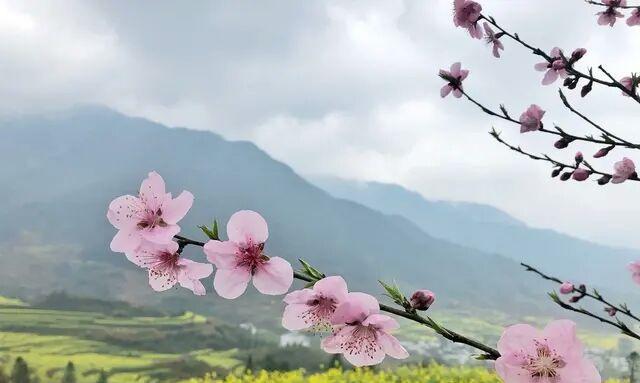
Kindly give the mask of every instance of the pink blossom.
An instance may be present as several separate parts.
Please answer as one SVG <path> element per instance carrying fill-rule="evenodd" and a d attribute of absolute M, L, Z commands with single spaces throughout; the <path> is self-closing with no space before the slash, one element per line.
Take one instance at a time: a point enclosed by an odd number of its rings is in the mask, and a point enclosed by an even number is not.
<path fill-rule="evenodd" d="M 490 27 L 489 23 L 485 22 L 484 23 L 485 39 L 488 44 L 492 45 L 492 50 L 494 57 L 499 58 L 500 56 L 500 50 L 504 50 L 504 44 L 499 40 L 501 36 L 500 34 L 495 34 L 491 27 Z"/>
<path fill-rule="evenodd" d="M 479 3 L 469 0 L 454 0 L 454 18 L 453 16 L 454 25 L 458 27 L 466 28 L 471 36 L 472 37 L 478 39 L 482 38 L 482 32 L 477 23 L 481 15 L 482 7 Z"/>
<path fill-rule="evenodd" d="M 521 125 L 520 133 L 522 133 L 539 130 L 543 126 L 541 121 L 545 113 L 538 105 L 532 103 L 526 111 L 522 113 L 519 120 Z"/>
<path fill-rule="evenodd" d="M 287 329 L 293 331 L 310 328 L 315 331 L 323 331 L 331 329 L 331 320 L 336 309 L 347 297 L 348 292 L 346 283 L 342 277 L 338 276 L 330 276 L 322 279 L 314 284 L 313 288 L 307 288 L 300 290 L 294 291 L 286 295 L 284 301 L 287 305 L 285 308 L 282 320 L 282 325 Z"/>
<path fill-rule="evenodd" d="M 412 308 L 423 311 L 428 309 L 435 301 L 435 294 L 429 290 L 416 290 L 412 295 L 410 299 L 410 303 Z"/>
<path fill-rule="evenodd" d="M 227 299 L 235 299 L 244 293 L 250 280 L 259 292 L 270 295 L 278 295 L 286 293 L 293 281 L 293 269 L 287 261 L 279 257 L 269 257 L 264 254 L 264 244 L 268 237 L 268 225 L 261 215 L 253 211 L 243 210 L 233 214 L 227 224 L 228 241 L 209 240 L 203 248 L 208 260 L 217 267 L 214 279 L 214 288 L 219 295 Z"/>
<path fill-rule="evenodd" d="M 572 177 L 574 180 L 579 181 L 585 181 L 591 174 L 587 169 L 579 168 L 573 172 Z"/>
<path fill-rule="evenodd" d="M 177 243 L 172 241 L 167 244 L 157 244 L 143 240 L 143 243 L 135 250 L 126 253 L 127 258 L 135 264 L 141 267 L 148 269 L 150 286 L 157 291 L 164 291 L 170 289 L 177 283 L 186 288 L 192 291 L 197 295 L 205 295 L 205 289 L 200 279 L 205 278 L 211 275 L 214 267 L 210 264 L 195 262 L 181 257 L 178 251 L 179 247 Z"/>
<path fill-rule="evenodd" d="M 396 338 L 392 336 L 389 332 L 399 327 L 396 320 L 388 316 L 380 314 L 379 305 L 377 301 L 373 296 L 362 293 L 349 293 L 346 299 L 336 310 L 331 321 L 335 325 L 333 334 L 322 340 L 322 347 L 325 352 L 343 355 L 347 361 L 356 366 L 367 366 L 381 363 L 386 355 L 399 359 L 406 359 L 409 355 Z"/>
<path fill-rule="evenodd" d="M 568 282 L 563 282 L 565 283 L 562 283 L 559 290 L 561 294 L 568 294 L 572 293 L 574 289 L 574 285 L 572 283 Z"/>
<path fill-rule="evenodd" d="M 631 13 L 629 17 L 626 21 L 627 25 L 629 26 L 633 26 L 640 25 L 640 8 L 635 8 Z"/>
<path fill-rule="evenodd" d="M 613 27 L 618 18 L 625 17 L 622 13 L 617 10 L 617 6 L 626 6 L 626 0 L 603 0 L 603 4 L 608 6 L 606 10 L 596 13 L 596 15 L 599 15 L 598 24 L 603 26 L 606 25 Z"/>
<path fill-rule="evenodd" d="M 630 92 L 635 94 L 636 88 L 638 85 L 635 76 L 628 76 L 623 78 L 619 81 L 626 89 L 628 89 Z M 629 97 L 629 96 L 630 95 L 625 92 L 621 92 L 624 96 Z"/>
<path fill-rule="evenodd" d="M 150 172 L 147 178 L 142 182 L 138 196 L 126 195 L 117 198 L 110 203 L 107 215 L 109 222 L 119 230 L 111 242 L 111 251 L 126 252 L 135 250 L 144 240 L 158 244 L 169 244 L 174 236 L 179 233 L 180 228 L 177 224 L 186 214 L 193 204 L 193 195 L 187 191 L 183 191 L 177 198 L 172 198 L 171 193 L 166 193 L 164 180 L 157 172 Z"/>
<path fill-rule="evenodd" d="M 625 157 L 620 161 L 615 163 L 614 168 L 615 172 L 611 180 L 612 183 L 617 184 L 621 183 L 625 181 L 631 177 L 635 175 L 636 171 L 635 170 L 635 166 L 634 162 L 630 159 Z"/>
<path fill-rule="evenodd" d="M 547 85 L 551 84 L 556 81 L 558 77 L 565 78 L 568 76 L 563 59 L 562 60 L 561 52 L 560 48 L 554 47 L 550 53 L 551 61 L 549 62 L 547 61 L 535 64 L 534 68 L 539 71 L 546 71 L 544 78 L 543 76 L 542 84 Z"/>
<path fill-rule="evenodd" d="M 628 266 L 629 272 L 630 270 L 632 274 L 632 278 L 635 283 L 640 284 L 640 261 L 633 261 L 635 262 L 631 262 Z"/>
<path fill-rule="evenodd" d="M 495 367 L 498 374 L 506 383 L 601 383 L 601 378 L 593 362 L 584 357 L 582 345 L 576 335 L 575 323 L 568 320 L 559 320 L 552 322 L 541 331 L 529 325 L 521 324 L 508 327 L 504 332 L 498 343 L 498 349 L 501 355 L 495 362 Z"/>
<path fill-rule="evenodd" d="M 461 69 L 461 62 L 457 62 L 453 64 L 451 64 L 450 71 L 442 70 L 442 68 L 439 72 L 439 76 L 448 82 L 448 84 L 442 87 L 440 93 L 441 97 L 446 97 L 449 93 L 453 92 L 454 97 L 459 98 L 462 96 L 462 82 L 468 75 L 470 71 Z"/>

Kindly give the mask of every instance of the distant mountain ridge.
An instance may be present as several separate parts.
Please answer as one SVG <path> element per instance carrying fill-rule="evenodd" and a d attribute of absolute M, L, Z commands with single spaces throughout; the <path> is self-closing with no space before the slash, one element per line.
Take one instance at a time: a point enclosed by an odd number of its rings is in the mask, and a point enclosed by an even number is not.
<path fill-rule="evenodd" d="M 399 215 L 410 220 L 430 235 L 461 245 L 491 253 L 496 253 L 518 261 L 528 262 L 560 277 L 607 287 L 625 292 L 633 292 L 635 287 L 628 276 L 625 267 L 628 262 L 640 258 L 640 250 L 616 248 L 590 242 L 559 233 L 552 230 L 532 228 L 498 209 L 487 205 L 428 200 L 418 193 L 397 185 L 374 182 L 364 182 L 325 177 L 326 178 L 312 178 L 312 182 L 336 197 L 354 201 L 387 214 Z"/>
<path fill-rule="evenodd" d="M 389 216 L 356 203 L 335 198 L 311 184 L 249 142 L 229 142 L 214 133 L 167 127 L 139 118 L 131 118 L 104 108 L 84 107 L 57 114 L 6 119 L 0 122 L 0 178 L 12 181 L 0 190 L 0 265 L 0 290 L 10 295 L 31 296 L 54 290 L 81 291 L 86 294 L 148 303 L 161 300 L 186 309 L 215 302 L 215 307 L 234 308 L 213 294 L 201 301 L 182 290 L 153 295 L 147 285 L 146 275 L 125 260 L 123 256 L 109 252 L 108 244 L 115 232 L 105 219 L 106 206 L 115 196 L 134 192 L 149 170 L 156 170 L 165 177 L 169 191 L 190 190 L 196 197 L 193 208 L 181 225 L 185 235 L 202 238 L 195 225 L 209 222 L 215 217 L 224 221 L 237 209 L 253 209 L 261 212 L 269 222 L 271 236 L 267 244 L 267 251 L 293 261 L 304 258 L 328 274 L 344 274 L 352 288 L 380 293 L 377 279 L 395 280 L 407 289 L 421 287 L 437 291 L 442 305 L 457 305 L 530 309 L 545 299 L 530 287 L 537 279 L 524 275 L 516 262 L 495 254 L 484 253 L 429 236 L 406 218 Z M 202 258 L 200 249 L 187 249 L 186 256 Z M 280 306 L 280 297 L 267 298 L 270 302 Z M 38 238 L 36 245 L 22 238 Z"/>

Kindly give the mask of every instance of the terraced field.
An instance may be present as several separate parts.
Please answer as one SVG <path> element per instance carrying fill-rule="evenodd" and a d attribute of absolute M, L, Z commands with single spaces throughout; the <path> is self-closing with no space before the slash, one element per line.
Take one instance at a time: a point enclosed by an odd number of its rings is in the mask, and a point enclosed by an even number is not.
<path fill-rule="evenodd" d="M 184 378 L 213 371 L 227 372 L 240 363 L 235 357 L 237 350 L 216 351 L 208 348 L 184 353 L 161 353 L 148 351 L 147 341 L 155 335 L 190 330 L 205 330 L 210 328 L 206 318 L 190 313 L 172 317 L 143 317 L 121 318 L 95 313 L 72 311 L 44 310 L 30 307 L 19 301 L 3 298 L 0 302 L 0 361 L 6 365 L 6 371 L 17 356 L 23 357 L 40 378 L 42 382 L 59 381 L 66 363 L 70 360 L 75 364 L 79 382 L 95 382 L 100 371 L 105 370 L 109 375 L 109 381 L 114 383 L 138 381 L 147 382 L 160 380 Z M 136 339 L 142 346 L 139 351 L 129 346 L 124 347 L 117 344 L 127 339 Z"/>

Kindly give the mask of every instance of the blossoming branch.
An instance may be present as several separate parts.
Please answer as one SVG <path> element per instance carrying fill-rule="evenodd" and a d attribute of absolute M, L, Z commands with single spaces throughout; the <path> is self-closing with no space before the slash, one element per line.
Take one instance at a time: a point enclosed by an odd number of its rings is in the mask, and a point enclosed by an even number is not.
<path fill-rule="evenodd" d="M 123 253 L 133 264 L 146 270 L 151 288 L 157 291 L 164 291 L 178 284 L 198 295 L 206 295 L 206 286 L 200 281 L 214 273 L 213 289 L 223 298 L 234 299 L 243 294 L 250 281 L 259 292 L 269 295 L 284 295 L 283 327 L 292 331 L 312 331 L 323 336 L 321 347 L 326 353 L 339 354 L 355 366 L 367 366 L 381 363 L 387 356 L 403 360 L 410 355 L 391 332 L 399 327 L 398 321 L 382 312 L 393 314 L 425 325 L 446 339 L 471 346 L 483 352 L 481 359 L 494 360 L 497 373 L 508 383 L 549 381 L 597 383 L 602 380 L 593 362 L 584 357 L 581 342 L 577 339 L 575 324 L 567 320 L 554 321 L 541 331 L 525 324 L 510 326 L 503 332 L 496 349 L 445 328 L 427 316 L 421 316 L 417 312 L 429 309 L 435 301 L 435 294 L 428 290 L 418 290 L 407 299 L 396 286 L 381 283 L 398 308 L 380 304 L 376 298 L 366 293 L 349 291 L 346 281 L 340 276 L 327 276 L 302 260 L 303 272 L 294 272 L 289 262 L 280 257 L 267 255 L 265 245 L 269 235 L 267 221 L 255 211 L 242 210 L 232 215 L 227 224 L 227 240 L 220 240 L 217 223 L 211 228 L 200 227 L 209 238 L 206 243 L 180 236 L 178 222 L 187 214 L 193 203 L 193 195 L 185 190 L 175 199 L 166 191 L 164 181 L 158 173 L 152 171 L 141 185 L 138 196 L 126 195 L 112 200 L 107 211 L 107 219 L 118 231 L 111 243 L 112 250 Z M 184 258 L 181 253 L 187 245 L 201 246 L 209 263 L 202 263 Z M 289 292 L 294 278 L 307 282 L 306 288 Z"/>

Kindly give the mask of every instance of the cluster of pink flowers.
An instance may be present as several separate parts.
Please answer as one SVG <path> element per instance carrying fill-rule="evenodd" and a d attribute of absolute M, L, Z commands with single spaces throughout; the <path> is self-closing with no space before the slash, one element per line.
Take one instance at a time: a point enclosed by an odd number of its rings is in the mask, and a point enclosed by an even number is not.
<path fill-rule="evenodd" d="M 410 355 L 390 332 L 398 327 L 398 323 L 391 317 L 380 314 L 379 303 L 373 296 L 358 292 L 348 292 L 346 282 L 340 276 L 330 276 L 316 282 L 312 288 L 307 288 L 289 293 L 284 300 L 287 305 L 282 320 L 283 327 L 292 331 L 307 329 L 320 333 L 325 332 L 330 334 L 322 340 L 323 351 L 334 354 L 342 354 L 346 360 L 356 366 L 366 366 L 378 364 L 388 355 L 397 359 L 405 359 Z"/>
<path fill-rule="evenodd" d="M 598 19 L 597 21 L 599 25 L 613 27 L 619 18 L 624 18 L 625 16 L 620 10 L 628 5 L 626 0 L 602 0 L 602 5 L 606 6 L 605 10 L 597 13 Z M 627 26 L 631 26 L 640 25 L 640 8 L 634 8 L 626 21 Z"/>
<path fill-rule="evenodd" d="M 151 172 L 141 185 L 138 196 L 126 195 L 117 198 L 110 203 L 107 214 L 108 221 L 118 230 L 110 245 L 112 251 L 125 253 L 126 257 L 135 264 L 148 270 L 149 282 L 152 288 L 157 291 L 167 290 L 178 284 L 193 291 L 197 295 L 205 295 L 205 289 L 200 279 L 208 277 L 213 271 L 212 265 L 191 261 L 180 256 L 179 246 L 172 238 L 181 231 L 177 223 L 186 215 L 193 203 L 193 194 L 184 190 L 176 199 L 166 192 L 164 180 L 157 172 Z"/>

